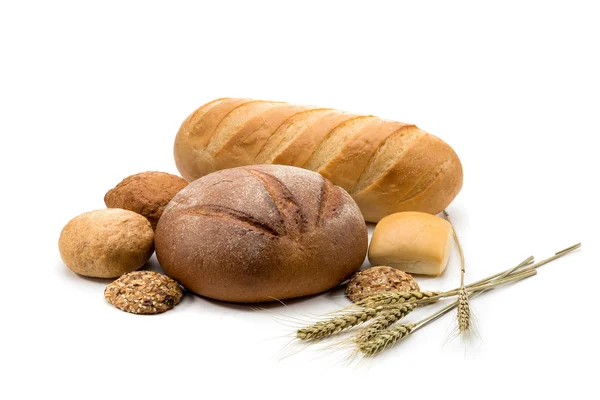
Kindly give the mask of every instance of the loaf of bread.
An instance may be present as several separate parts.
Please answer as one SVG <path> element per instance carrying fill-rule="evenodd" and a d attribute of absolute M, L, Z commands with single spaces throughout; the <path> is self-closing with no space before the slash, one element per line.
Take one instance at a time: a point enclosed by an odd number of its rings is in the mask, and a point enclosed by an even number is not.
<path fill-rule="evenodd" d="M 314 172 L 294 167 L 275 165 L 261 165 L 223 170 L 208 175 L 191 183 L 174 197 L 163 212 L 156 229 L 155 242 L 157 258 L 167 274 L 195 293 L 215 299 L 236 302 L 258 302 L 297 297 L 321 292 L 340 284 L 360 268 L 366 256 L 368 241 L 366 226 L 359 209 L 349 194 Z"/>
<path fill-rule="evenodd" d="M 376 226 L 372 236 L 368 254 L 369 261 L 373 265 L 387 265 L 408 273 L 438 276 L 446 269 L 453 241 L 452 227 L 450 223 L 444 219 L 430 214 L 418 212 L 402 212 L 390 215 L 382 219 Z"/>
<path fill-rule="evenodd" d="M 372 116 L 359 116 L 330 109 L 292 105 L 284 103 L 231 98 L 224 98 L 212 101 L 200 107 L 183 122 L 175 140 L 174 153 L 177 167 L 184 178 L 191 181 L 218 170 L 252 164 L 280 164 L 300 167 L 317 172 L 350 193 L 360 207 L 365 220 L 375 222 L 387 215 L 401 211 L 419 211 L 436 214 L 446 208 L 462 187 L 462 169 L 460 161 L 451 147 L 438 138 L 425 132 L 413 125 L 385 120 Z"/>

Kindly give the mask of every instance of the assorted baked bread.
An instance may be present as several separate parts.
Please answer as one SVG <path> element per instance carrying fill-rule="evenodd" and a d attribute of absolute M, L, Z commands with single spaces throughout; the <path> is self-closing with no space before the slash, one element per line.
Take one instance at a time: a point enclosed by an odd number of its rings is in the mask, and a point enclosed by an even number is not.
<path fill-rule="evenodd" d="M 174 197 L 165 210 L 157 226 L 155 239 L 157 258 L 167 274 L 192 291 L 210 298 L 234 302 L 259 302 L 285 299 L 319 293 L 340 284 L 360 268 L 366 255 L 368 243 L 367 229 L 359 209 L 347 192 L 316 173 L 299 168 L 277 165 L 261 165 L 229 169 L 210 174 L 193 182 Z"/>
<path fill-rule="evenodd" d="M 347 288 L 347 294 L 354 302 L 381 291 L 419 292 L 418 284 L 408 273 L 439 275 L 445 268 L 451 243 L 451 224 L 431 214 L 439 213 L 452 201 L 462 186 L 462 165 L 450 146 L 413 125 L 329 109 L 247 99 L 222 98 L 203 105 L 184 121 L 175 139 L 175 163 L 184 178 L 163 172 L 144 172 L 127 177 L 103 196 L 107 209 L 85 213 L 71 220 L 63 229 L 58 243 L 62 259 L 71 270 L 86 277 L 121 278 L 106 288 L 106 299 L 118 308 L 133 313 L 160 313 L 173 307 L 181 298 L 179 285 L 202 296 L 224 301 L 249 303 L 288 299 L 323 292 L 343 283 L 359 270 L 368 252 L 370 263 L 377 266 L 354 275 Z M 145 271 L 133 273 L 148 261 L 155 249 L 159 263 L 170 278 Z M 365 221 L 378 222 L 369 247 Z"/>
<path fill-rule="evenodd" d="M 117 309 L 136 314 L 157 314 L 170 310 L 181 301 L 186 290 L 216 300 L 244 303 L 279 301 L 324 292 L 348 281 L 345 294 L 353 303 L 297 328 L 294 339 L 307 344 L 350 332 L 340 343 L 352 348 L 350 356 L 374 357 L 456 308 L 456 333 L 467 339 L 473 332 L 470 299 L 495 287 L 529 278 L 537 273 L 536 268 L 580 248 L 580 242 L 534 264 L 533 255 L 516 265 L 473 283 L 466 283 L 466 262 L 458 234 L 445 209 L 462 187 L 462 167 L 454 151 L 444 142 L 412 125 L 328 109 L 255 100 L 226 98 L 204 104 L 184 121 L 175 140 L 175 161 L 184 179 L 167 173 L 145 172 L 127 177 L 104 196 L 107 209 L 85 213 L 71 220 L 62 230 L 59 241 L 60 254 L 68 268 L 80 275 L 101 278 L 118 278 L 104 289 L 104 298 Z M 460 285 L 449 291 L 422 290 L 411 274 L 440 275 L 446 268 L 454 241 L 460 260 Z M 138 271 L 150 258 L 154 251 L 166 275 L 150 271 Z M 414 311 L 430 307 L 438 308 L 427 316 L 414 318 Z M 365 221 L 376 222 L 370 244 Z M 375 266 L 359 271 L 368 251 L 368 261 Z M 434 306 L 448 298 L 456 298 L 449 304 Z M 433 215 L 443 211 L 444 219 Z"/>
<path fill-rule="evenodd" d="M 462 187 L 462 167 L 459 159 L 451 147 L 440 139 L 410 124 L 385 120 L 372 116 L 361 116 L 325 108 L 292 105 L 285 103 L 233 98 L 221 98 L 201 106 L 184 121 L 175 139 L 174 152 L 177 168 L 185 179 L 192 181 L 215 171 L 240 166 L 258 164 L 280 164 L 300 167 L 317 172 L 345 190 L 355 199 L 366 221 L 375 222 L 392 213 L 404 211 L 418 211 L 437 214 L 447 207 Z"/>

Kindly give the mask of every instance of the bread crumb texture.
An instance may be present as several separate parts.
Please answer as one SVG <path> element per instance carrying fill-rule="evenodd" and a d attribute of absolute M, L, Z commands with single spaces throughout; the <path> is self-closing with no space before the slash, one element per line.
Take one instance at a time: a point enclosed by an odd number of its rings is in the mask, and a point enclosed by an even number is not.
<path fill-rule="evenodd" d="M 176 281 L 164 275 L 150 271 L 136 271 L 124 275 L 106 287 L 104 294 L 107 301 L 119 309 L 130 313 L 139 314 L 155 314 L 162 313 L 171 309 L 181 301 L 183 294 L 182 288 Z"/>
<path fill-rule="evenodd" d="M 346 294 L 351 301 L 356 302 L 380 292 L 396 290 L 405 292 L 420 291 L 419 286 L 412 276 L 404 272 L 388 266 L 375 266 L 357 273 L 352 277 L 346 289 Z"/>
<path fill-rule="evenodd" d="M 178 176 L 162 172 L 143 172 L 128 177 L 122 180 L 117 186 L 106 193 L 104 200 L 107 207 L 112 208 L 120 208 L 133 211 L 146 217 L 150 222 L 154 230 L 166 206 L 175 195 L 182 189 L 189 184 L 186 180 Z"/>
<path fill-rule="evenodd" d="M 148 220 L 135 212 L 121 209 L 101 209 L 82 214 L 69 221 L 62 231 L 59 240 L 59 249 L 61 257 L 68 268 L 80 275 L 99 278 L 115 278 L 140 268 L 148 261 L 154 250 L 154 232 Z"/>

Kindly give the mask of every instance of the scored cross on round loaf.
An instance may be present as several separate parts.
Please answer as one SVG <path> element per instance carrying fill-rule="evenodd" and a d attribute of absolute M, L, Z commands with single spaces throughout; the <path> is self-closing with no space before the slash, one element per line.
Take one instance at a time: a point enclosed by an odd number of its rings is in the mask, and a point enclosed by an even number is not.
<path fill-rule="evenodd" d="M 155 244 L 157 257 L 165 272 L 188 289 L 201 295 L 220 300 L 236 302 L 260 302 L 304 296 L 325 291 L 343 282 L 359 269 L 365 258 L 368 241 L 366 226 L 359 209 L 349 194 L 318 174 L 304 169 L 278 165 L 259 165 L 223 170 L 210 174 L 191 183 L 174 197 L 161 216 L 155 234 Z"/>
<path fill-rule="evenodd" d="M 261 164 L 280 164 L 300 167 L 317 172 L 349 192 L 360 207 L 365 220 L 375 223 L 387 215 L 402 211 L 418 211 L 437 214 L 447 207 L 462 188 L 462 166 L 456 154 L 448 144 L 411 124 L 385 120 L 372 116 L 361 116 L 330 109 L 248 99 L 222 98 L 203 105 L 184 121 L 176 137 L 174 151 L 176 165 L 183 177 L 191 181 L 215 171 L 238 166 Z"/>

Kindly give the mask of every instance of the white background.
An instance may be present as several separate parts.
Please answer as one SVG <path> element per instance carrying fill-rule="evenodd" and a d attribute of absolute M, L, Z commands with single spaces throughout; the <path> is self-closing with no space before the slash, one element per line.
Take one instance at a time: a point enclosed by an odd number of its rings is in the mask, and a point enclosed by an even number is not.
<path fill-rule="evenodd" d="M 252 398 L 350 398 L 401 397 L 455 398 L 594 397 L 598 357 L 597 320 L 598 257 L 597 208 L 599 111 L 600 107 L 599 14 L 591 2 L 443 2 L 273 2 L 110 2 L 0 2 L 0 158 L 2 179 L 0 365 L 0 399 L 36 398 L 220 398 L 236 394 Z M 467 260 L 467 279 L 472 281 L 510 267 L 532 253 L 539 259 L 580 240 L 584 249 L 541 269 L 538 276 L 472 300 L 481 339 L 469 345 L 449 339 L 454 321 L 448 315 L 370 362 L 338 363 L 346 354 L 309 348 L 280 361 L 277 353 L 288 343 L 291 330 L 282 324 L 280 315 L 295 317 L 329 311 L 347 303 L 339 291 L 256 312 L 249 307 L 223 304 L 189 295 L 174 310 L 159 316 L 136 316 L 113 309 L 102 297 L 107 280 L 85 279 L 70 272 L 61 262 L 56 243 L 66 221 L 83 212 L 104 207 L 103 194 L 127 175 L 151 169 L 176 173 L 171 144 L 181 121 L 199 105 L 223 96 L 278 100 L 331 107 L 414 123 L 450 143 L 462 159 L 465 175 L 463 190 L 449 209 L 463 242 Z M 457 286 L 459 271 L 455 257 L 441 279 L 419 281 L 423 289 L 448 289 Z M 148 268 L 160 270 L 154 257 Z"/>

